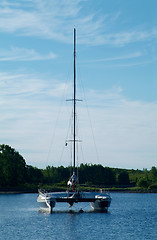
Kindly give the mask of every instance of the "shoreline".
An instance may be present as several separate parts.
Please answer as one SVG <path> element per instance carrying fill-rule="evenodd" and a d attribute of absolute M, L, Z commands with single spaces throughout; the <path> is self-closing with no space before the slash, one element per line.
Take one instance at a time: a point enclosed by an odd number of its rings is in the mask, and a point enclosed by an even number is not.
<path fill-rule="evenodd" d="M 120 193 L 157 193 L 157 190 L 147 190 L 143 189 L 139 190 L 141 189 L 136 190 L 126 189 L 105 189 L 106 192 L 115 193 L 115 192 Z M 2 190 L 4 191 L 0 191 L 0 195 L 7 194 L 5 195 L 10 194 L 32 194 L 30 193 L 35 194 L 39 193 L 38 192 L 38 191 L 25 190 L 21 190 L 17 191 L 19 190 L 15 191 L 17 190 L 13 191 L 15 190 L 10 191 L 6 191 Z M 63 191 L 63 189 L 57 189 L 57 191 Z M 56 191 L 54 188 L 52 192 L 55 192 Z M 87 190 L 82 190 L 85 191 L 90 191 L 89 189 Z M 93 191 L 92 189 L 91 191 Z M 96 191 L 98 191 L 97 189 Z"/>

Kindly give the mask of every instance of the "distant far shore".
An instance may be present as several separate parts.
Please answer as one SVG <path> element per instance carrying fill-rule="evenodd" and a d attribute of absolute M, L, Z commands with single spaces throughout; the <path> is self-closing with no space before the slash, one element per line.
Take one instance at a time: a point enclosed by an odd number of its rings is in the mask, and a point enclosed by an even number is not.
<path fill-rule="evenodd" d="M 102 190 L 109 192 L 113 193 L 111 192 L 128 193 L 157 193 L 157 190 L 140 189 L 136 189 L 120 188 L 115 188 L 113 189 L 107 188 Z M 13 191 L 15 190 L 8 191 L 7 189 L 7 191 L 3 190 L 4 191 L 0 191 L 0 194 L 23 194 L 38 193 L 38 191 L 36 190 L 21 190 L 15 191 L 17 190 Z M 58 189 L 54 189 L 50 190 L 53 192 L 58 191 L 65 191 L 67 190 L 62 188 L 60 189 L 56 188 Z M 85 190 L 86 189 L 82 190 L 79 191 L 94 191 L 93 189 L 89 190 L 91 189 Z M 97 189 L 95 189 L 95 191 L 100 191 Z"/>
<path fill-rule="evenodd" d="M 39 193 L 36 191 L 24 191 L 20 190 L 22 191 L 0 191 L 0 195 L 5 194 L 24 194 L 35 193 Z"/>

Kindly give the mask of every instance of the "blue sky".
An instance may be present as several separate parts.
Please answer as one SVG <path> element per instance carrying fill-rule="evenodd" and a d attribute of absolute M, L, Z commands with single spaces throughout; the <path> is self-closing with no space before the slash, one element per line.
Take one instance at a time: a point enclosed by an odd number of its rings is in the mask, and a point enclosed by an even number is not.
<path fill-rule="evenodd" d="M 83 103 L 78 103 L 79 138 L 82 139 L 79 162 L 100 164 L 111 167 L 142 169 L 157 166 L 157 49 L 157 0 L 135 0 L 109 0 L 24 0 L 0 0 L 0 109 L 1 113 L 0 126 L 0 143 L 8 144 L 20 152 L 28 164 L 43 168 L 48 165 L 69 165 L 71 161 L 68 152 L 70 145 L 65 149 L 65 140 L 68 136 L 68 129 L 71 112 L 71 105 L 64 100 L 72 96 L 73 62 L 73 27 L 77 29 L 77 64 L 78 98 L 83 98 Z"/>

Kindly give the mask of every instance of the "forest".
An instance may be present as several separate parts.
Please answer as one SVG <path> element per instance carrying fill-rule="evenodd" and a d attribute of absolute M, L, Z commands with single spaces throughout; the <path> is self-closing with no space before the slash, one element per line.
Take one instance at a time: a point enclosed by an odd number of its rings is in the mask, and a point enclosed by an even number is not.
<path fill-rule="evenodd" d="M 26 164 L 26 162 L 22 156 L 13 148 L 8 145 L 2 144 L 0 147 L 0 192 L 15 190 L 20 191 L 37 192 L 38 188 L 56 189 L 65 189 L 67 186 L 67 182 L 72 173 L 72 167 L 70 166 L 66 167 L 62 166 L 57 167 L 51 166 L 47 166 L 46 169 L 40 169 Z M 101 188 L 105 188 L 111 190 L 131 189 L 138 191 L 150 191 L 157 192 L 157 168 L 153 165 L 150 171 L 146 169 L 140 170 L 133 170 L 115 168 L 105 167 L 101 165 L 84 164 L 80 164 L 78 168 L 79 176 L 79 183 L 82 188 L 91 189 Z"/>

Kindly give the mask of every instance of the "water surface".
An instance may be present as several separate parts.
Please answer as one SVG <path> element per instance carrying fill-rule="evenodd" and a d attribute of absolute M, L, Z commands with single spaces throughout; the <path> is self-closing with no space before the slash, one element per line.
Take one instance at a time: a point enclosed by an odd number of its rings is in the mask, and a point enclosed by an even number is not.
<path fill-rule="evenodd" d="M 43 212 L 39 211 L 38 203 L 36 202 L 37 194 L 12 194 L 0 195 L 0 239 L 22 239 L 37 240 L 44 239 L 48 240 L 51 239 L 58 240 L 65 239 L 63 240 L 82 239 L 92 240 L 99 239 L 114 239 L 121 240 L 125 239 L 134 240 L 144 240 L 146 239 L 157 240 L 157 194 L 146 194 L 124 193 L 112 193 L 112 202 L 108 213 L 95 213 L 91 212 L 90 207 L 88 203 L 75 204 L 73 208 L 74 212 L 69 212 L 69 208 L 67 204 L 59 203 L 57 204 L 53 213 Z M 84 213 L 79 213 L 79 209 L 84 209 Z"/>

